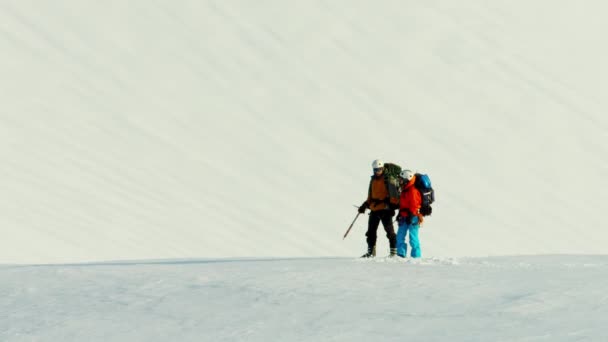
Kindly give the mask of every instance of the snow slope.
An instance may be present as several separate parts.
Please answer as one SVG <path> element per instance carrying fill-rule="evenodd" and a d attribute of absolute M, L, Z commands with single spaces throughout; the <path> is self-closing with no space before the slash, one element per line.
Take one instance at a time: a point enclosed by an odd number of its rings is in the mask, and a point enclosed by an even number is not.
<path fill-rule="evenodd" d="M 608 235 L 603 215 L 607 208 L 608 128 L 606 13 L 608 5 L 601 1 L 401 1 L 160 1 L 6 1 L 0 2 L 0 308 L 0 341 L 403 341 L 605 341 L 607 245 Z M 347 240 L 340 240 L 366 193 L 371 161 L 379 157 L 431 174 L 437 193 L 435 212 L 422 229 L 423 260 L 355 259 L 364 249 L 365 220 L 359 220 Z M 386 253 L 386 241 L 380 233 L 378 254 Z"/>
<path fill-rule="evenodd" d="M 0 189 L 0 263 L 47 263 L 139 259 L 248 257 L 358 256 L 364 248 L 365 221 L 360 219 L 346 241 L 340 239 L 366 194 L 372 159 L 380 157 L 430 174 L 437 190 L 435 213 L 427 222 L 421 235 L 424 256 L 445 257 L 559 253 L 604 254 L 608 236 L 603 217 L 608 202 L 605 177 L 608 166 L 608 100 L 604 95 L 608 81 L 605 2 L 554 2 L 539 0 L 522 2 L 450 1 L 309 1 L 298 3 L 279 1 L 116 1 L 3 1 L 0 5 Z M 379 238 L 379 248 L 387 248 L 385 238 Z"/>

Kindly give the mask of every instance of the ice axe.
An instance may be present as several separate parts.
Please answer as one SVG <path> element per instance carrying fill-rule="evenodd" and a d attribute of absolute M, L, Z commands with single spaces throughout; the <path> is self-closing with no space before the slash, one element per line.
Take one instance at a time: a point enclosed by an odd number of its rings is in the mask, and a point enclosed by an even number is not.
<path fill-rule="evenodd" d="M 361 213 L 358 212 L 351 224 L 345 233 L 343 237 L 343 241 L 344 240 L 350 231 L 357 219 Z M 355 206 L 355 207 L 359 208 L 356 206 Z"/>

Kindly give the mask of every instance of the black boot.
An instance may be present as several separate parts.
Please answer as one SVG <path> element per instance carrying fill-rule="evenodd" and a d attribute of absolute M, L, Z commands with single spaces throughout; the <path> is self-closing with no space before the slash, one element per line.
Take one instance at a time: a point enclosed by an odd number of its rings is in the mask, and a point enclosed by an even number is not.
<path fill-rule="evenodd" d="M 397 249 L 395 248 L 390 248 L 390 253 L 389 257 L 395 257 L 396 255 Z"/>
<path fill-rule="evenodd" d="M 367 253 L 366 253 L 360 257 L 364 258 L 372 258 L 376 256 L 376 247 L 374 246 L 372 247 L 368 247 Z"/>

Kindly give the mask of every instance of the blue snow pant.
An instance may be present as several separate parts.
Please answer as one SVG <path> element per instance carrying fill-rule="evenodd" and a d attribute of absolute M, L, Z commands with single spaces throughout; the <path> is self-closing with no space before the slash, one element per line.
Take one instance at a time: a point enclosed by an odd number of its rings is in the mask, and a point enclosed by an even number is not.
<path fill-rule="evenodd" d="M 399 226 L 397 234 L 397 255 L 401 257 L 406 257 L 407 253 L 407 245 L 405 241 L 406 237 L 409 231 L 409 241 L 411 248 L 411 257 L 416 258 L 421 257 L 421 253 L 419 237 L 418 235 L 419 231 L 419 226 L 418 217 L 412 217 L 412 224 L 407 224 L 403 218 L 400 218 L 399 222 Z"/>

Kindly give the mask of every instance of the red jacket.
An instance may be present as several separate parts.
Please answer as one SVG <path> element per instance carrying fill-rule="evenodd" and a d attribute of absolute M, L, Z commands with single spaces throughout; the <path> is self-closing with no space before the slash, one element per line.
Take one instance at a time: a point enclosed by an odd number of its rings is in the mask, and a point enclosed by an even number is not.
<path fill-rule="evenodd" d="M 402 191 L 400 196 L 399 211 L 399 217 L 408 217 L 406 216 L 411 215 L 418 216 L 421 220 L 422 218 L 419 212 L 421 206 L 422 200 L 421 194 L 419 190 L 415 188 L 414 184 L 416 179 L 415 175 L 408 183 L 403 186 Z"/>

